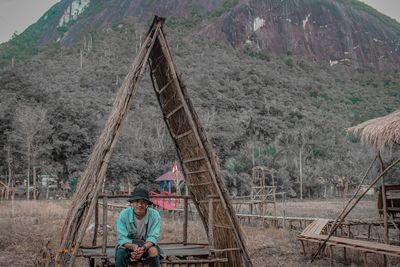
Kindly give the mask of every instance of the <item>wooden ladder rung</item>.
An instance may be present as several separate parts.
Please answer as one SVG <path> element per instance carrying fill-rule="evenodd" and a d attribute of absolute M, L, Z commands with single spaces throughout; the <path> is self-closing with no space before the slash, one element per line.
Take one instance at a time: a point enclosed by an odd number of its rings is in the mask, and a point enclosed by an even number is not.
<path fill-rule="evenodd" d="M 198 186 L 211 185 L 214 183 L 210 182 L 205 182 L 203 183 L 187 183 L 188 186 Z"/>
<path fill-rule="evenodd" d="M 156 92 L 159 94 L 160 94 L 165 90 L 166 90 L 171 83 L 176 79 L 174 78 L 172 79 L 171 80 L 166 83 L 168 84 L 166 84 L 158 91 Z"/>
<path fill-rule="evenodd" d="M 208 172 L 208 170 L 196 170 L 198 171 L 187 172 L 188 175 L 196 174 L 201 173 Z"/>
<path fill-rule="evenodd" d="M 214 224 L 214 227 L 221 228 L 230 229 L 233 228 L 229 225 L 226 225 Z"/>
<path fill-rule="evenodd" d="M 218 252 L 233 251 L 240 251 L 240 248 L 226 248 L 224 249 L 210 249 L 211 252 Z"/>
<path fill-rule="evenodd" d="M 209 202 L 208 198 L 207 200 L 200 200 L 196 202 L 200 203 L 209 203 Z M 214 199 L 213 202 L 221 202 L 221 200 L 219 199 Z"/>
<path fill-rule="evenodd" d="M 190 130 L 178 135 L 174 138 L 179 139 L 180 139 L 194 132 L 193 131 L 191 128 Z"/>
<path fill-rule="evenodd" d="M 162 62 L 166 60 L 166 59 L 164 56 L 160 59 L 159 60 L 154 68 L 151 70 L 152 74 L 154 74 L 159 67 L 160 67 Z"/>
<path fill-rule="evenodd" d="M 182 108 L 183 108 L 183 105 L 182 104 L 180 105 L 170 112 L 170 113 L 166 115 L 167 120 L 168 119 L 178 111 Z"/>
<path fill-rule="evenodd" d="M 183 160 L 183 164 L 184 164 L 188 163 L 202 160 L 206 160 L 207 159 L 203 156 L 200 157 L 192 158 L 191 159 Z"/>

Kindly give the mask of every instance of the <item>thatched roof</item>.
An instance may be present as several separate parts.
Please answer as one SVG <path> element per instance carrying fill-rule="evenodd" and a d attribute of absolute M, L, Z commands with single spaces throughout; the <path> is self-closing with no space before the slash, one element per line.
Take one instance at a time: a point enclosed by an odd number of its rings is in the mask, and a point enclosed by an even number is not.
<path fill-rule="evenodd" d="M 362 123 L 353 127 L 347 129 L 347 131 L 356 135 L 360 137 L 362 142 L 370 145 L 380 150 L 381 150 L 386 146 L 391 146 L 395 144 L 400 144 L 400 110 L 398 110 L 386 116 L 369 120 Z"/>

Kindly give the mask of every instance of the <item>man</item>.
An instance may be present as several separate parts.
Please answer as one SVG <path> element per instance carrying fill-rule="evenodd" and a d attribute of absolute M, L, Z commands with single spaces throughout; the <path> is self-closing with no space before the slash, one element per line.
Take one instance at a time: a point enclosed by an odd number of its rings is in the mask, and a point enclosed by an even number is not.
<path fill-rule="evenodd" d="M 115 254 L 115 267 L 123 267 L 127 266 L 129 261 L 145 260 L 148 261 L 150 267 L 160 267 L 160 256 L 163 256 L 163 252 L 157 244 L 160 236 L 160 216 L 157 210 L 147 207 L 153 203 L 151 203 L 148 191 L 141 188 L 135 188 L 131 198 L 128 199 L 130 206 L 122 211 L 121 212 L 118 218 L 116 226 L 117 232 L 117 246 Z"/>

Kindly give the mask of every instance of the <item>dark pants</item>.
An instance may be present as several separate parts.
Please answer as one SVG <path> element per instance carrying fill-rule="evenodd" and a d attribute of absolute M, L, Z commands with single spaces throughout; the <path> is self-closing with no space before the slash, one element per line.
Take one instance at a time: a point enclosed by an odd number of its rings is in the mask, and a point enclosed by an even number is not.
<path fill-rule="evenodd" d="M 125 249 L 121 248 L 117 248 L 115 252 L 115 267 L 126 267 L 130 261 L 129 253 L 132 251 Z M 154 257 L 148 257 L 148 255 L 146 251 L 141 259 L 149 263 L 149 267 L 160 267 L 160 256 L 158 255 Z"/>

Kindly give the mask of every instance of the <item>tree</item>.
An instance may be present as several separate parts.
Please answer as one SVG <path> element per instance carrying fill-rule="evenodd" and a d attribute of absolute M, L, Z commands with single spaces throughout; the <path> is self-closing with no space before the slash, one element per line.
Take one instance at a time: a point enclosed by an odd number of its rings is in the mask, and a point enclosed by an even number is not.
<path fill-rule="evenodd" d="M 30 170 L 33 162 L 37 160 L 42 152 L 43 144 L 46 142 L 47 138 L 51 132 L 51 127 L 47 119 L 46 110 L 39 106 L 29 106 L 21 105 L 17 107 L 14 123 L 15 132 L 14 133 L 15 140 L 19 141 L 21 149 L 20 152 L 26 156 L 27 164 L 27 198 L 29 201 L 30 195 L 30 177 L 31 175 Z"/>

